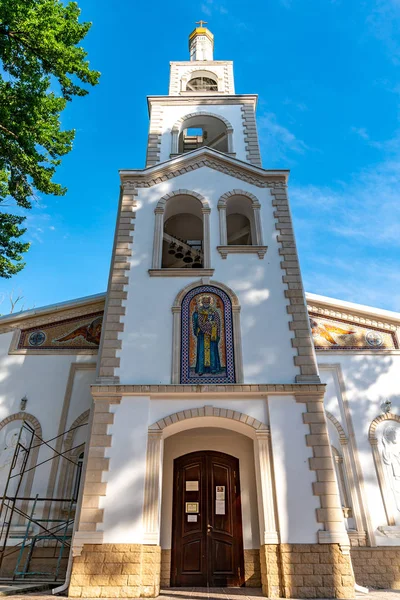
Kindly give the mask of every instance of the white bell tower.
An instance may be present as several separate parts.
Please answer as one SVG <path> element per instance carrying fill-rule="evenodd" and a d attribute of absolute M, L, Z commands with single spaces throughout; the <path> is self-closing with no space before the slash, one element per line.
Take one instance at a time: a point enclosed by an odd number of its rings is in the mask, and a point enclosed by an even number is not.
<path fill-rule="evenodd" d="M 204 21 L 198 21 L 199 27 L 196 27 L 189 37 L 189 41 L 190 61 L 213 61 L 214 35 L 206 28 L 202 26 L 207 23 Z"/>

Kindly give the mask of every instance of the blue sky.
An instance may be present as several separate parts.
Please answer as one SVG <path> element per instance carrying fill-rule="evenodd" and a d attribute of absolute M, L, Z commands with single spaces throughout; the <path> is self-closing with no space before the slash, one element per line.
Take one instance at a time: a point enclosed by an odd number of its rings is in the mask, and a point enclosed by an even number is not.
<path fill-rule="evenodd" d="M 258 123 L 264 168 L 291 168 L 290 195 L 304 282 L 307 291 L 394 310 L 400 310 L 400 0 L 254 0 L 245 4 L 241 0 L 165 1 L 137 2 L 126 0 L 80 0 L 82 19 L 94 22 L 84 44 L 92 66 L 102 72 L 100 83 L 86 98 L 75 99 L 63 114 L 63 127 L 77 129 L 73 151 L 64 159 L 55 179 L 69 188 L 65 198 L 42 197 L 29 215 L 27 239 L 32 242 L 25 269 L 18 276 L 0 282 L 1 313 L 9 312 L 7 294 L 22 295 L 25 309 L 106 291 L 118 197 L 118 169 L 144 167 L 148 122 L 146 95 L 160 95 L 168 92 L 169 60 L 188 60 L 187 37 L 198 18 L 206 19 L 215 36 L 215 59 L 234 60 L 236 92 L 259 94 Z"/>

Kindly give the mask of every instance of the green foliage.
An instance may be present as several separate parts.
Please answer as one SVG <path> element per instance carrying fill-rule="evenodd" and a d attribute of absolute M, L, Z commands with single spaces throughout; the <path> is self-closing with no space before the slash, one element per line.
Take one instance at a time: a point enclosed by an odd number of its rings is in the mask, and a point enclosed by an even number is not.
<path fill-rule="evenodd" d="M 10 277 L 23 268 L 22 255 L 30 246 L 17 241 L 25 231 L 21 226 L 25 218 L 4 211 L 5 206 L 13 205 L 25 209 L 30 209 L 36 191 L 46 194 L 65 195 L 66 189 L 52 180 L 62 157 L 72 149 L 75 130 L 61 130 L 60 116 L 67 103 L 75 96 L 85 96 L 88 92 L 81 84 L 97 85 L 99 73 L 90 69 L 84 49 L 78 46 L 90 28 L 91 23 L 79 23 L 80 9 L 75 1 L 65 5 L 59 0 L 0 0 L 0 129 L 0 277 Z"/>

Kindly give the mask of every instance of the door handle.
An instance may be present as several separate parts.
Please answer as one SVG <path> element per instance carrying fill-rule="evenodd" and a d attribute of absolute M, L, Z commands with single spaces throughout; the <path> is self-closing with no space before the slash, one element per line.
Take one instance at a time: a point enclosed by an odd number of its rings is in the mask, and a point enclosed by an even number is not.
<path fill-rule="evenodd" d="M 209 524 L 207 526 L 207 533 L 211 533 L 213 529 L 213 526 Z"/>

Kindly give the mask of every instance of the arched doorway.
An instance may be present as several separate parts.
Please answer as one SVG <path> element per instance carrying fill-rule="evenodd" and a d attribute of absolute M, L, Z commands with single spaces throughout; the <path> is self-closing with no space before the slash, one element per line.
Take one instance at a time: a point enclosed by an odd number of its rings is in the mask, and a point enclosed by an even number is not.
<path fill-rule="evenodd" d="M 238 458 L 225 453 L 213 451 L 198 451 L 183 455 L 174 460 L 174 483 L 171 568 L 171 584 L 178 587 L 207 586 L 211 587 L 232 586 L 241 586 L 244 582 L 244 565 L 239 462 Z"/>

